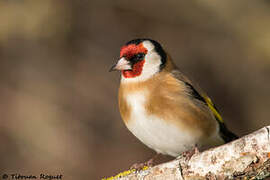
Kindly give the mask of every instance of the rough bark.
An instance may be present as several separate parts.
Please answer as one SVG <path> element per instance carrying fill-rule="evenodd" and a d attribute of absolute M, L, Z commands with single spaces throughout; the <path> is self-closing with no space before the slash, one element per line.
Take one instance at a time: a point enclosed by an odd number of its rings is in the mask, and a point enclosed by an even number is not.
<path fill-rule="evenodd" d="M 183 180 L 218 179 L 263 179 L 270 176 L 270 126 L 268 126 L 227 144 L 195 154 L 189 160 L 184 157 L 180 157 L 172 161 L 138 172 L 131 171 L 131 173 L 118 179 L 124 180 L 129 179 L 133 180 L 140 179 L 148 180 L 152 179 L 159 180 L 172 179 Z"/>

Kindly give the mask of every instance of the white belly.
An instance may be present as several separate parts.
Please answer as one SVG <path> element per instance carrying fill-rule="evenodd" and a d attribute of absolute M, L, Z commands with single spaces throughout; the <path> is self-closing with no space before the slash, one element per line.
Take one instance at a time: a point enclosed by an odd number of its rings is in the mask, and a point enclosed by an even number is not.
<path fill-rule="evenodd" d="M 135 93 L 137 94 L 132 94 L 127 97 L 127 101 L 132 109 L 130 118 L 127 125 L 128 129 L 141 141 L 149 147 L 155 150 L 156 152 L 173 156 L 177 156 L 181 153 L 190 149 L 196 144 L 200 141 L 190 134 L 183 131 L 180 128 L 168 123 L 162 119 L 156 116 L 147 114 L 144 108 L 145 98 L 144 93 Z"/>

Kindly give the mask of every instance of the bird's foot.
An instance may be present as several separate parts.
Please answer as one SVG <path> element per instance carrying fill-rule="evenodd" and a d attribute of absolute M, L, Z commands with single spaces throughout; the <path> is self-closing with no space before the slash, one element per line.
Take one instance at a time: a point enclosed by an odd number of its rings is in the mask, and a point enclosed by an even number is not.
<path fill-rule="evenodd" d="M 160 154 L 156 154 L 154 157 L 143 163 L 136 163 L 131 166 L 130 169 L 135 169 L 136 171 L 144 169 L 146 167 L 153 167 L 155 165 L 155 161 L 159 155 Z"/>
<path fill-rule="evenodd" d="M 199 150 L 196 144 L 191 150 L 186 151 L 182 153 L 182 156 L 186 158 L 188 160 L 192 159 L 191 158 L 194 154 L 198 154 L 199 152 Z"/>
<path fill-rule="evenodd" d="M 130 168 L 131 170 L 135 169 L 137 171 L 144 169 L 146 167 L 146 163 L 137 163 L 133 164 Z"/>
<path fill-rule="evenodd" d="M 154 157 L 152 158 L 145 163 L 145 165 L 149 167 L 153 167 L 155 164 L 155 162 L 154 162 L 156 158 Z"/>

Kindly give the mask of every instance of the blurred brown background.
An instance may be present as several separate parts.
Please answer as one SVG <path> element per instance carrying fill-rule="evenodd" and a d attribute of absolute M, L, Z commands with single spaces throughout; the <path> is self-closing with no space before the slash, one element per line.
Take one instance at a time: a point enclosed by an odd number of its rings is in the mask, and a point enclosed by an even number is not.
<path fill-rule="evenodd" d="M 105 176 L 110 176 L 128 168 L 132 163 L 147 160 L 154 152 L 143 145 L 126 129 L 119 115 L 117 101 L 117 92 L 119 84 L 119 74 L 107 72 L 111 65 L 118 59 L 120 47 L 129 40 L 140 37 L 148 37 L 159 41 L 173 57 L 180 69 L 199 84 L 210 96 L 215 101 L 230 129 L 240 135 L 244 135 L 269 124 L 270 88 L 270 1 L 235 0 L 223 1 L 192 1 L 160 0 L 138 1 L 117 0 L 113 1 L 97 0 L 62 1 L 50 0 L 0 0 L 0 154 L 0 173 L 15 173 L 39 175 L 40 173 L 55 174 L 63 174 L 65 179 L 99 179 Z"/>

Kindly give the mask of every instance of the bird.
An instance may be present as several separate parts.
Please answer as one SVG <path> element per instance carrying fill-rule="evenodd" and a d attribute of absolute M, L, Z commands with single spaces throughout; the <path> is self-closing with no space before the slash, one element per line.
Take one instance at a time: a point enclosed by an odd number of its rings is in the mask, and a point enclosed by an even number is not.
<path fill-rule="evenodd" d="M 163 48 L 159 42 L 148 38 L 139 38 L 127 42 L 120 50 L 120 57 L 116 63 L 111 67 L 110 71 L 120 71 L 121 75 L 120 86 L 118 92 L 118 101 L 120 114 L 127 128 L 143 143 L 150 148 L 156 151 L 157 155 L 161 154 L 176 157 L 194 148 L 202 149 L 206 149 L 224 144 L 239 138 L 227 128 L 222 117 L 214 104 L 207 94 L 196 84 L 191 82 L 179 69 L 175 64 L 170 56 Z M 134 164 L 131 168 L 141 168 L 146 165 L 153 166 L 153 162 L 156 156 L 145 163 Z"/>

